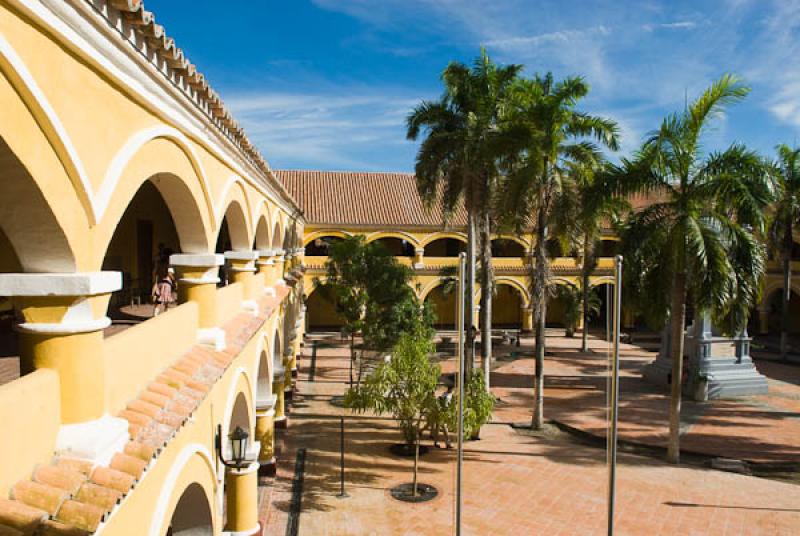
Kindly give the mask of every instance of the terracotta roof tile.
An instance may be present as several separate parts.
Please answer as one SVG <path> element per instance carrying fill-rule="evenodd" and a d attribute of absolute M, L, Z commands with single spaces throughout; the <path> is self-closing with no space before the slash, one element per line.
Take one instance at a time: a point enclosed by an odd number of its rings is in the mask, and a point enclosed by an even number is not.
<path fill-rule="evenodd" d="M 46 520 L 39 528 L 35 536 L 88 536 L 90 532 L 75 527 L 51 520 Z"/>
<path fill-rule="evenodd" d="M 90 482 L 85 482 L 81 487 L 75 497 L 76 500 L 102 508 L 106 512 L 110 512 L 113 507 L 117 504 L 122 497 L 122 493 L 116 490 L 95 484 Z"/>
<path fill-rule="evenodd" d="M 135 478 L 129 474 L 107 467 L 97 467 L 90 478 L 91 482 L 123 493 L 127 493 L 132 488 L 135 483 Z"/>
<path fill-rule="evenodd" d="M 435 204 L 428 211 L 417 191 L 415 175 L 406 173 L 313 171 L 301 170 L 275 170 L 274 172 L 303 210 L 306 222 L 311 224 L 410 227 L 441 227 L 448 223 L 450 227 L 460 228 L 466 226 L 466 212 L 461 205 L 450 218 L 446 220 L 440 204 Z"/>
<path fill-rule="evenodd" d="M 140 479 L 147 466 L 147 462 L 136 457 L 134 457 L 124 453 L 116 453 L 113 457 L 108 467 L 126 473 L 132 476 L 136 479 Z"/>
<path fill-rule="evenodd" d="M 146 462 L 153 458 L 156 454 L 156 451 L 153 447 L 137 441 L 129 441 L 124 448 L 124 452 L 129 455 L 136 457 Z"/>
<path fill-rule="evenodd" d="M 34 471 L 32 477 L 33 481 L 55 487 L 63 490 L 72 495 L 76 492 L 87 478 L 85 474 L 75 470 L 53 465 L 40 465 Z"/>

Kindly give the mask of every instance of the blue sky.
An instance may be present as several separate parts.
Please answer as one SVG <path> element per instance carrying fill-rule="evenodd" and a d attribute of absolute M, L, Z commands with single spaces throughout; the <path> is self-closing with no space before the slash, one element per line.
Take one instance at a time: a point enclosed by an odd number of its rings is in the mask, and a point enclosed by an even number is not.
<path fill-rule="evenodd" d="M 171 0 L 146 0 L 146 6 L 206 76 L 274 168 L 413 171 L 416 146 L 405 140 L 405 116 L 419 100 L 435 98 L 441 93 L 439 74 L 451 59 L 470 63 L 483 44 L 498 63 L 523 63 L 527 74 L 551 71 L 557 76 L 583 74 L 593 88 L 582 109 L 617 119 L 623 134 L 622 154 L 629 153 L 666 113 L 683 108 L 685 93 L 691 98 L 724 72 L 734 72 L 745 78 L 753 92 L 718 121 L 705 140 L 709 151 L 738 140 L 770 156 L 776 143 L 795 143 L 800 133 L 800 0 L 625 1 L 621 0 L 281 0 L 195 0 L 190 3 Z"/>

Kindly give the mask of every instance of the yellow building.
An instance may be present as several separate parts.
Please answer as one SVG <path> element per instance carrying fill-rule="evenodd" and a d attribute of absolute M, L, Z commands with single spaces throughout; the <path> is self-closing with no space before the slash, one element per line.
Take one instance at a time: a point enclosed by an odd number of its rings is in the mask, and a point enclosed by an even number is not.
<path fill-rule="evenodd" d="M 419 198 L 413 174 L 399 173 L 372 173 L 275 170 L 276 174 L 303 209 L 305 222 L 303 241 L 307 271 L 305 276 L 307 329 L 339 329 L 342 323 L 333 305 L 323 294 L 315 290 L 314 279 L 325 281 L 326 244 L 349 235 L 364 234 L 368 242 L 379 241 L 395 254 L 400 262 L 414 268 L 414 278 L 412 283 L 419 298 L 431 302 L 437 316 L 437 328 L 452 328 L 455 323 L 455 297 L 442 291 L 448 276 L 442 270 L 456 266 L 458 254 L 466 248 L 466 214 L 463 208 L 446 219 L 439 206 L 428 210 Z M 530 243 L 533 237 L 529 235 L 515 236 L 502 234 L 495 237 L 492 244 L 496 288 L 492 309 L 493 325 L 500 328 L 531 329 L 533 317 L 529 291 Z M 598 268 L 590 279 L 592 287 L 602 288 L 613 283 L 613 256 L 618 239 L 609 234 L 602 239 Z M 557 251 L 552 263 L 553 283 L 578 285 L 580 267 L 575 257 L 559 256 Z M 555 297 L 548 308 L 548 325 L 562 325 L 563 307 Z M 476 296 L 476 304 L 480 297 L 480 286 Z M 605 299 L 605 292 L 600 290 L 601 299 Z M 478 314 L 476 310 L 474 320 L 476 326 Z"/>
<path fill-rule="evenodd" d="M 303 331 L 301 312 L 303 219 L 296 205 L 202 75 L 138 0 L 0 1 L 0 189 L 0 338 L 6 346 L 2 366 L 19 362 L 20 377 L 0 386 L 0 534 L 82 534 L 133 535 L 258 533 L 256 469 L 273 465 L 273 425 L 284 422 L 283 397 L 290 384 Z M 233 456 L 228 435 L 239 427 L 249 433 L 249 447 L 240 468 L 226 468 L 214 444 L 219 426 L 223 459 Z M 149 300 L 154 284 L 168 302 L 174 274 L 178 305 L 154 318 Z"/>

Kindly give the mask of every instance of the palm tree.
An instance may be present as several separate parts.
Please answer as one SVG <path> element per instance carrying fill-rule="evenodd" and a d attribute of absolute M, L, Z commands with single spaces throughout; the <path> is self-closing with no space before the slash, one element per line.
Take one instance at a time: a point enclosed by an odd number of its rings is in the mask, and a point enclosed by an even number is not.
<path fill-rule="evenodd" d="M 605 226 L 617 223 L 625 211 L 629 209 L 629 203 L 623 198 L 615 196 L 605 188 L 598 176 L 603 172 L 606 163 L 601 159 L 590 159 L 585 163 L 576 164 L 573 168 L 573 203 L 577 208 L 573 219 L 578 240 L 581 260 L 581 300 L 583 324 L 581 350 L 588 352 L 588 330 L 591 311 L 590 278 L 597 266 L 596 248 Z"/>
<path fill-rule="evenodd" d="M 771 189 L 763 159 L 740 144 L 734 144 L 723 151 L 703 154 L 702 137 L 712 119 L 719 116 L 726 106 L 744 98 L 750 90 L 732 75 L 725 75 L 713 84 L 682 113 L 671 114 L 664 119 L 659 129 L 651 134 L 630 161 L 623 159 L 619 173 L 613 174 L 612 187 L 620 194 L 656 194 L 655 202 L 631 216 L 622 234 L 623 250 L 626 261 L 625 284 L 651 318 L 670 319 L 669 342 L 672 363 L 668 461 L 679 462 L 679 434 L 685 321 L 687 299 L 691 300 L 696 313 L 712 312 L 719 324 L 738 332 L 746 323 L 749 307 L 756 302 L 764 269 L 765 249 L 756 236 L 765 229 L 764 210 L 771 198 Z"/>
<path fill-rule="evenodd" d="M 791 258 L 794 241 L 793 236 L 794 227 L 800 222 L 800 148 L 791 149 L 785 143 L 777 146 L 778 158 L 774 175 L 778 192 L 768 232 L 769 245 L 780 255 L 783 269 L 783 282 L 780 350 L 782 358 L 786 359 L 788 352 L 788 340 L 789 304 L 791 296 Z"/>
<path fill-rule="evenodd" d="M 517 228 L 529 227 L 532 223 L 536 234 L 532 253 L 531 282 L 535 321 L 535 404 L 532 422 L 533 429 L 541 429 L 543 422 L 543 401 L 546 305 L 549 288 L 548 229 L 552 226 L 558 229 L 570 229 L 569 225 L 563 221 L 566 212 L 557 208 L 570 204 L 569 192 L 573 189 L 571 171 L 578 165 L 586 165 L 599 160 L 599 144 L 616 151 L 618 145 L 618 128 L 614 121 L 576 110 L 577 103 L 588 94 L 589 87 L 582 77 L 569 77 L 556 83 L 549 73 L 543 77 L 520 80 L 515 83 L 510 106 L 505 122 L 509 135 L 517 141 L 514 152 L 508 159 L 508 178 L 503 196 L 505 211 Z"/>
<path fill-rule="evenodd" d="M 441 201 L 446 215 L 451 215 L 463 200 L 467 213 L 467 267 L 468 289 L 466 309 L 468 326 L 472 326 L 472 315 L 474 311 L 476 252 L 475 241 L 480 232 L 480 255 L 482 270 L 482 364 L 488 390 L 491 349 L 491 288 L 493 280 L 490 240 L 493 222 L 492 203 L 498 179 L 497 156 L 502 145 L 503 131 L 497 127 L 508 89 L 521 69 L 519 65 L 499 66 L 492 62 L 484 48 L 471 69 L 460 62 L 451 62 L 443 72 L 444 94 L 437 102 L 424 101 L 414 109 L 407 119 L 407 138 L 414 141 L 424 132 L 426 136 L 419 147 L 415 169 L 418 191 L 428 206 Z M 474 361 L 472 332 L 470 328 L 466 348 L 467 371 L 471 370 Z"/>

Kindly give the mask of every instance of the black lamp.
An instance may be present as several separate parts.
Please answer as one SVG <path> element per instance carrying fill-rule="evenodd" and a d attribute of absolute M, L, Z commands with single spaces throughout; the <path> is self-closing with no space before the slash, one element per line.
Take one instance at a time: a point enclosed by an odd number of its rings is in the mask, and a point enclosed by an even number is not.
<path fill-rule="evenodd" d="M 228 436 L 231 448 L 231 460 L 225 460 L 222 451 L 222 426 L 218 425 L 215 445 L 217 452 L 219 458 L 225 466 L 240 469 L 250 464 L 252 460 L 247 460 L 246 457 L 249 439 L 249 433 L 240 426 L 237 426 Z"/>

